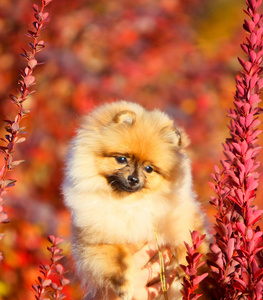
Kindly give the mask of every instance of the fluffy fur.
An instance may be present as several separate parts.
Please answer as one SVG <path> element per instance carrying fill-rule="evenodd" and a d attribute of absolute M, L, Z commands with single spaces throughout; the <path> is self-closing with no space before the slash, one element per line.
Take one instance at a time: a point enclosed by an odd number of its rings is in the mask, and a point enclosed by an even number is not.
<path fill-rule="evenodd" d="M 194 229 L 204 234 L 203 215 L 193 193 L 190 163 L 184 148 L 188 145 L 188 138 L 182 129 L 174 125 L 172 120 L 165 114 L 158 110 L 149 111 L 137 104 L 124 101 L 103 105 L 84 118 L 81 126 L 72 142 L 66 166 L 66 173 L 63 189 L 66 204 L 70 209 L 72 214 L 73 236 L 73 251 L 79 276 L 89 291 L 104 290 L 106 295 L 107 288 L 114 290 L 122 299 L 131 300 L 133 291 L 133 253 L 146 243 L 151 242 L 155 243 L 154 234 L 156 228 L 160 245 L 170 247 L 174 253 L 175 259 L 175 268 L 185 260 L 186 253 L 183 241 L 191 243 L 189 231 Z M 181 299 L 180 288 L 181 290 L 180 270 L 178 276 L 169 292 L 169 299 Z"/>

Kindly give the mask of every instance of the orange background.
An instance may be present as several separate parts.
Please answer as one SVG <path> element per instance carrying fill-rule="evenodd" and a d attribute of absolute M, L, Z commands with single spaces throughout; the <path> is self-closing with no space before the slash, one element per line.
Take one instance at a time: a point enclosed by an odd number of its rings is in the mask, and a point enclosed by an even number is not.
<path fill-rule="evenodd" d="M 63 245 L 65 256 L 63 263 L 72 282 L 66 290 L 68 299 L 81 299 L 81 293 L 74 273 L 70 256 L 70 223 L 68 211 L 64 208 L 60 187 L 63 171 L 63 163 L 68 143 L 75 130 L 79 116 L 101 103 L 121 99 L 136 101 L 149 108 L 159 108 L 165 111 L 187 130 L 192 142 L 189 148 L 193 168 L 194 186 L 199 198 L 207 212 L 209 221 L 212 225 L 214 211 L 209 204 L 209 197 L 214 194 L 207 183 L 214 164 L 218 164 L 222 156 L 222 143 L 228 135 L 226 109 L 233 107 L 233 94 L 235 90 L 235 77 L 240 68 L 236 56 L 245 58 L 239 45 L 245 38 L 243 25 L 245 1 L 235 0 L 157 0 L 110 0 L 55 0 L 46 8 L 52 19 L 42 32 L 41 38 L 47 43 L 46 48 L 36 56 L 44 64 L 37 67 L 34 74 L 36 78 L 35 92 L 25 105 L 33 111 L 22 123 L 27 127 L 26 142 L 17 146 L 14 159 L 26 159 L 8 176 L 18 180 L 17 184 L 5 196 L 5 206 L 11 220 L 9 224 L 1 226 L 1 232 L 7 234 L 0 245 L 6 260 L 1 264 L 0 281 L 0 299 L 32 300 L 34 296 L 31 286 L 39 275 L 38 266 L 40 262 L 48 262 L 47 242 L 46 237 L 52 233 L 66 240 Z M 19 69 L 25 67 L 25 62 L 19 56 L 22 48 L 27 48 L 28 38 L 24 36 L 33 20 L 32 2 L 28 0 L 0 0 L 0 116 L 2 121 L 6 116 L 15 117 L 16 107 L 7 101 L 9 93 L 16 93 Z M 258 190 L 257 204 L 262 206 L 262 190 Z M 1 122 L 0 134 L 4 135 L 4 123 Z"/>

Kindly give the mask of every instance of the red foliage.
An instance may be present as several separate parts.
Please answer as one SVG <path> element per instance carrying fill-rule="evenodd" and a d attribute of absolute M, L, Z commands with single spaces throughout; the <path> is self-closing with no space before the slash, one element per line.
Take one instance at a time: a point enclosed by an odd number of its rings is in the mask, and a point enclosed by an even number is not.
<path fill-rule="evenodd" d="M 9 118 L 5 120 L 6 124 L 5 129 L 6 133 L 5 137 L 0 139 L 5 143 L 5 146 L 0 146 L 0 151 L 4 156 L 5 162 L 0 172 L 0 204 L 4 203 L 2 196 L 7 189 L 15 185 L 16 180 L 12 179 L 6 179 L 7 172 L 11 170 L 16 166 L 25 161 L 21 160 L 13 161 L 13 154 L 16 143 L 17 144 L 23 143 L 26 139 L 19 136 L 24 134 L 24 127 L 20 127 L 21 120 L 30 112 L 24 108 L 24 103 L 34 91 L 30 91 L 30 87 L 35 84 L 35 77 L 32 75 L 34 68 L 39 64 L 35 56 L 37 52 L 41 51 L 45 46 L 43 41 L 38 40 L 40 32 L 43 27 L 44 23 L 48 21 L 49 14 L 43 10 L 53 0 L 42 0 L 42 5 L 41 9 L 35 4 L 33 5 L 35 20 L 33 23 L 33 30 L 28 30 L 28 36 L 32 39 L 32 43 L 28 43 L 32 51 L 27 51 L 23 49 L 23 53 L 22 55 L 27 61 L 27 65 L 24 70 L 20 70 L 21 76 L 21 80 L 18 81 L 19 86 L 18 91 L 20 96 L 18 97 L 10 93 L 10 101 L 17 106 L 17 113 L 14 119 Z M 0 205 L 0 223 L 4 223 L 8 222 L 8 218 L 7 213 L 3 211 L 3 206 Z M 3 235 L 1 235 L 0 239 L 2 239 Z M 2 258 L 1 254 L 0 261 Z"/>
<path fill-rule="evenodd" d="M 40 32 L 44 25 L 49 19 L 49 14 L 44 12 L 45 8 L 52 0 L 42 0 L 42 7 L 40 8 L 35 3 L 33 6 L 35 20 L 33 23 L 33 29 L 28 31 L 27 36 L 33 40 L 29 45 L 31 49 L 30 51 L 24 50 L 22 56 L 27 60 L 27 65 L 24 70 L 20 70 L 21 76 L 21 80 L 19 80 L 18 97 L 10 93 L 10 101 L 17 106 L 18 111 L 13 121 L 10 119 L 5 120 L 6 123 L 5 130 L 7 134 L 1 140 L 5 142 L 5 146 L 1 146 L 0 150 L 4 155 L 4 159 L 5 163 L 0 172 L 0 195 L 1 203 L 2 205 L 3 200 L 2 195 L 6 193 L 7 189 L 15 184 L 16 180 L 10 179 L 6 179 L 7 172 L 11 170 L 16 166 L 20 164 L 24 160 L 14 161 L 13 158 L 13 154 L 16 144 L 20 144 L 24 142 L 25 138 L 20 136 L 25 133 L 20 124 L 22 119 L 28 115 L 29 111 L 24 108 L 24 103 L 34 91 L 30 91 L 30 87 L 35 84 L 35 78 L 33 75 L 33 70 L 39 64 L 35 55 L 45 47 L 44 41 L 39 39 Z M 63 251 L 57 245 L 63 240 L 50 235 L 48 239 L 53 245 L 47 249 L 51 252 L 51 261 L 50 265 L 41 264 L 40 271 L 44 277 L 38 277 L 38 281 L 33 287 L 36 293 L 36 299 L 39 300 L 47 299 L 47 295 L 53 299 L 64 299 L 65 295 L 62 291 L 64 286 L 69 283 L 69 280 L 64 277 L 65 272 L 64 267 L 57 262 L 62 259 L 62 255 L 59 254 Z M 7 213 L 3 212 L 3 206 L 1 205 L 0 208 L 0 223 L 6 223 L 8 220 Z M 53 278 L 54 274 L 57 275 L 57 281 Z M 0 260 L 4 259 L 1 253 Z M 3 235 L 1 235 L 0 239 L 2 239 Z"/>
<path fill-rule="evenodd" d="M 40 34 L 49 45 L 38 56 L 38 63 L 45 62 L 38 74 L 34 68 L 34 76 L 38 84 L 33 103 L 32 95 L 28 95 L 28 101 L 24 102 L 26 110 L 33 108 L 29 118 L 22 120 L 30 133 L 27 142 L 17 145 L 13 160 L 26 159 L 25 163 L 14 169 L 14 176 L 17 180 L 16 189 L 11 189 L 5 197 L 5 207 L 12 222 L 4 226 L 6 236 L 1 245 L 5 258 L 1 265 L 0 280 L 0 299 L 7 300 L 33 299 L 35 295 L 29 290 L 37 275 L 37 266 L 41 260 L 48 264 L 45 258 L 46 236 L 51 233 L 69 240 L 70 228 L 69 214 L 63 207 L 59 188 L 67 142 L 73 134 L 76 123 L 76 117 L 88 111 L 97 103 L 119 99 L 135 100 L 148 107 L 157 107 L 166 111 L 177 121 L 185 127 L 192 140 L 191 146 L 195 187 L 209 214 L 213 214 L 207 200 L 211 192 L 206 183 L 211 167 L 221 153 L 218 145 L 225 136 L 225 108 L 229 106 L 232 91 L 234 87 L 232 79 L 238 68 L 235 61 L 238 51 L 236 46 L 242 34 L 240 29 L 242 1 L 200 0 L 174 1 L 164 0 L 156 1 L 142 0 L 134 2 L 129 0 L 101 0 L 97 1 L 83 0 L 54 1 L 50 7 L 52 18 L 47 29 Z M 0 1 L 0 87 L 1 119 L 12 110 L 9 103 L 4 100 L 6 95 L 16 88 L 17 68 L 26 69 L 17 59 L 28 24 L 36 21 L 32 19 L 31 0 L 22 1 Z M 71 284 L 67 288 L 70 299 L 80 299 L 79 287 L 71 274 Z M 71 265 L 66 254 L 67 267 Z M 29 67 L 33 67 L 35 62 L 31 62 Z M 5 134 L 3 129 L 1 136 Z"/>
<path fill-rule="evenodd" d="M 47 296 L 51 297 L 51 299 L 56 299 L 61 300 L 66 297 L 63 292 L 63 287 L 69 283 L 68 279 L 64 277 L 65 271 L 64 266 L 58 263 L 63 257 L 61 254 L 63 250 L 57 246 L 64 240 L 55 237 L 51 235 L 48 239 L 52 246 L 47 248 L 51 253 L 51 263 L 48 265 L 40 264 L 40 272 L 42 275 L 42 277 L 38 277 L 38 281 L 32 286 L 36 294 L 36 299 L 39 300 L 49 299 Z"/>
<path fill-rule="evenodd" d="M 246 12 L 250 19 L 244 21 L 244 28 L 249 34 L 246 42 L 241 45 L 248 57 L 246 61 L 239 57 L 239 61 L 244 70 L 236 77 L 235 109 L 230 109 L 229 114 L 231 121 L 229 128 L 231 137 L 227 139 L 224 148 L 225 158 L 222 162 L 223 168 L 220 172 L 219 167 L 214 168 L 215 173 L 211 175 L 215 182 L 212 186 L 218 197 L 213 197 L 211 203 L 217 210 L 215 230 L 215 243 L 211 245 L 212 259 L 210 263 L 211 271 L 214 281 L 216 299 L 240 299 L 241 295 L 250 300 L 255 299 L 260 300 L 263 296 L 263 257 L 261 253 L 263 246 L 263 232 L 256 225 L 263 211 L 252 205 L 258 185 L 259 175 L 256 171 L 260 164 L 256 159 L 261 148 L 257 145 L 259 135 L 261 131 L 257 128 L 260 123 L 258 116 L 262 109 L 257 106 L 260 101 L 259 96 L 263 81 L 259 76 L 262 72 L 260 65 L 262 63 L 263 47 L 262 35 L 263 31 L 263 17 L 257 11 L 262 2 L 261 0 L 247 0 L 247 8 Z"/>
<path fill-rule="evenodd" d="M 181 267 L 185 273 L 186 275 L 183 280 L 183 288 L 182 292 L 183 296 L 183 300 L 195 300 L 202 296 L 202 294 L 195 294 L 195 290 L 199 287 L 199 283 L 203 281 L 208 275 L 208 273 L 204 273 L 200 275 L 197 276 L 198 269 L 206 263 L 207 262 L 201 262 L 200 264 L 200 259 L 201 259 L 203 255 L 197 252 L 197 250 L 205 239 L 205 235 L 204 235 L 200 237 L 199 236 L 197 231 L 193 231 L 191 234 L 193 246 L 191 248 L 186 242 L 185 245 L 187 249 L 187 255 L 186 257 L 188 264 L 187 266 L 181 265 Z"/>

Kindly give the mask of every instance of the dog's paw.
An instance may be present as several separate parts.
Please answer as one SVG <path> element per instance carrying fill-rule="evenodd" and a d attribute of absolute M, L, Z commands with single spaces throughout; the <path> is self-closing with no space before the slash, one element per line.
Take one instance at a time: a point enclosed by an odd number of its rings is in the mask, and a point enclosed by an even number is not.
<path fill-rule="evenodd" d="M 111 286 L 113 290 L 121 299 L 126 300 L 132 300 L 132 297 L 134 289 L 132 279 L 130 275 L 132 274 L 127 274 L 127 272 L 125 272 L 123 273 L 115 274 L 115 275 L 111 277 L 110 282 L 111 282 Z"/>

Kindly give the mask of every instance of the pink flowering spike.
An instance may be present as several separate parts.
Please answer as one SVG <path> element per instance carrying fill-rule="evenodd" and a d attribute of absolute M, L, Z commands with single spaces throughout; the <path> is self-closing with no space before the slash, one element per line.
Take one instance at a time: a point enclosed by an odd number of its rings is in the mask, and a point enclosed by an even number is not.
<path fill-rule="evenodd" d="M 259 271 L 263 266 L 262 250 L 263 244 L 261 228 L 255 226 L 260 219 L 263 212 L 252 205 L 259 183 L 259 177 L 256 171 L 260 164 L 256 159 L 261 148 L 257 145 L 258 135 L 262 132 L 257 128 L 261 123 L 258 116 L 263 110 L 258 107 L 260 100 L 260 90 L 263 86 L 263 80 L 260 76 L 262 72 L 261 64 L 263 60 L 263 41 L 262 37 L 263 31 L 263 16 L 256 11 L 261 6 L 262 0 L 246 0 L 247 8 L 245 12 L 249 17 L 244 23 L 244 28 L 248 33 L 248 37 L 241 47 L 245 53 L 245 58 L 238 58 L 242 70 L 236 78 L 236 92 L 234 98 L 234 109 L 230 109 L 228 115 L 231 119 L 229 127 L 230 135 L 223 146 L 225 158 L 222 162 L 222 170 L 215 169 L 211 177 L 216 182 L 211 184 L 217 196 L 212 198 L 210 203 L 216 208 L 215 243 L 211 245 L 211 252 L 209 264 L 216 294 L 218 299 L 240 299 L 240 295 L 244 294 L 248 300 L 262 299 L 262 285 L 263 275 Z"/>

